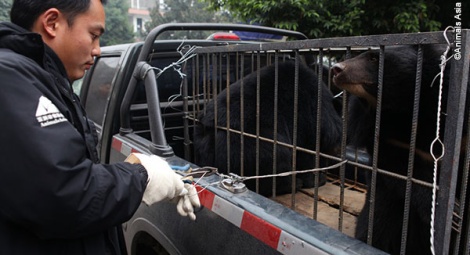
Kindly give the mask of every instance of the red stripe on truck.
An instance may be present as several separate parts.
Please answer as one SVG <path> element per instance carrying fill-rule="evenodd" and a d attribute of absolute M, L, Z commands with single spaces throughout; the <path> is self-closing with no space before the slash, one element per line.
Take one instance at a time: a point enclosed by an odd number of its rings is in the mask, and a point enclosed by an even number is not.
<path fill-rule="evenodd" d="M 249 212 L 245 211 L 243 217 L 242 222 L 240 228 L 263 242 L 274 249 L 277 249 L 279 240 L 282 230 L 260 218 L 254 215 Z"/>
<path fill-rule="evenodd" d="M 215 195 L 211 192 L 197 185 L 196 186 L 201 205 L 211 210 L 212 210 L 213 203 Z"/>
<path fill-rule="evenodd" d="M 112 148 L 117 151 L 121 152 L 122 142 L 119 140 L 115 138 L 113 138 L 112 143 Z"/>

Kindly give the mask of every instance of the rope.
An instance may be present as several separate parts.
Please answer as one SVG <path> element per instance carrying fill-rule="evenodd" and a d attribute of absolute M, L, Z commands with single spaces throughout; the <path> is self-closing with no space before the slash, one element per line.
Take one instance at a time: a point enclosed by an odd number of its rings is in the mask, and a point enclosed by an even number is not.
<path fill-rule="evenodd" d="M 451 58 L 446 58 L 449 51 L 450 51 L 451 45 L 447 37 L 446 33 L 448 29 L 453 28 L 449 26 L 445 30 L 443 34 L 448 44 L 444 52 L 441 57 L 440 69 L 440 73 L 436 76 L 434 80 L 439 76 L 440 76 L 439 92 L 438 99 L 437 113 L 436 130 L 436 138 L 432 142 L 430 146 L 430 153 L 434 160 L 433 182 L 432 191 L 432 204 L 431 211 L 430 234 L 430 248 L 433 255 L 435 255 L 434 239 L 435 225 L 435 213 L 436 203 L 437 185 L 437 181 L 438 161 L 444 156 L 445 152 L 445 147 L 443 143 L 440 138 L 440 121 L 442 98 L 442 91 L 444 79 L 444 73 L 447 61 Z M 436 144 L 440 145 L 442 149 L 440 155 L 436 156 L 433 149 Z"/>

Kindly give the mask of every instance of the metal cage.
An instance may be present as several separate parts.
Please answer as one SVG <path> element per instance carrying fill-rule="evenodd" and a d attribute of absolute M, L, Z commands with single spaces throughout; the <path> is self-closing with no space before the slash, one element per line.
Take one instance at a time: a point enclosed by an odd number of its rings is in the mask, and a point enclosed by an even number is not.
<path fill-rule="evenodd" d="M 432 244 L 436 254 L 469 254 L 470 240 L 468 221 L 468 177 L 470 153 L 470 144 L 466 138 L 469 131 L 468 93 L 470 52 L 470 30 L 461 30 L 458 34 L 454 32 L 438 32 L 350 37 L 292 41 L 260 44 L 203 47 L 195 50 L 196 56 L 189 60 L 191 68 L 185 71 L 191 78 L 185 80 L 182 89 L 185 105 L 185 157 L 189 160 L 195 160 L 194 145 L 194 127 L 200 124 L 200 116 L 205 113 L 208 104 L 214 104 L 214 133 L 225 132 L 227 150 L 214 152 L 216 158 L 218 153 L 228 153 L 226 172 L 236 172 L 241 176 L 247 176 L 242 164 L 246 160 L 245 147 L 232 144 L 232 136 L 240 137 L 240 143 L 253 139 L 255 148 L 259 149 L 260 143 L 272 143 L 272 157 L 280 160 L 277 147 L 289 148 L 293 155 L 292 170 L 295 176 L 297 170 L 296 153 L 308 153 L 314 160 L 314 187 L 307 189 L 295 190 L 297 178 L 291 178 L 292 192 L 286 195 L 276 195 L 276 177 L 271 177 L 273 193 L 271 198 L 286 205 L 311 218 L 350 235 L 354 234 L 352 230 L 361 207 L 365 200 L 369 200 L 368 223 L 374 222 L 376 197 L 384 198 L 377 193 L 378 178 L 386 176 L 386 180 L 399 180 L 404 195 L 401 228 L 401 241 L 397 248 L 400 254 L 407 254 L 407 244 L 415 240 L 414 232 L 410 233 L 408 227 L 413 220 L 413 192 L 422 188 L 431 195 L 434 187 L 432 179 L 423 180 L 414 175 L 416 154 L 425 153 L 432 156 L 430 149 L 416 148 L 420 113 L 420 103 L 429 99 L 418 96 L 423 87 L 432 84 L 424 84 L 423 73 L 423 49 L 429 45 L 439 44 L 451 46 L 446 63 L 448 70 L 445 77 L 448 81 L 443 98 L 433 105 L 436 110 L 442 103 L 441 124 L 428 127 L 439 134 L 444 150 L 441 158 L 432 161 L 438 165 L 435 205 L 435 211 L 431 212 L 431 202 L 428 209 L 433 221 L 432 231 L 434 236 Z M 405 146 L 407 167 L 405 173 L 398 173 L 393 169 L 380 168 L 381 158 L 398 155 L 382 155 L 380 150 L 382 130 L 382 99 L 390 91 L 382 88 L 385 73 L 397 71 L 384 69 L 385 52 L 390 48 L 398 45 L 415 45 L 418 50 L 414 87 L 415 95 L 410 114 L 409 139 Z M 266 114 L 274 115 L 273 135 L 280 128 L 277 123 L 278 98 L 282 96 L 277 89 L 282 70 L 275 71 L 273 105 L 272 112 L 261 112 L 260 104 L 252 108 L 256 111 L 249 113 L 242 110 L 239 119 L 241 128 L 235 128 L 227 121 L 225 125 L 219 127 L 217 119 L 223 115 L 227 120 L 231 119 L 231 97 L 227 95 L 226 111 L 218 112 L 217 99 L 223 92 L 230 96 L 230 85 L 251 75 L 259 75 L 255 85 L 259 87 L 261 70 L 265 66 L 277 67 L 284 61 L 292 61 L 296 69 L 296 77 L 291 77 L 294 85 L 292 144 L 285 142 L 274 136 L 263 136 L 257 128 Z M 363 148 L 350 148 L 348 141 L 349 115 L 351 100 L 351 94 L 334 86 L 332 79 L 331 68 L 334 64 L 369 50 L 377 50 L 379 55 L 377 102 L 372 133 L 368 134 L 373 141 L 372 150 Z M 329 89 L 334 96 L 334 106 L 341 118 L 341 140 L 335 153 L 321 152 L 319 138 L 309 149 L 297 145 L 298 123 L 304 121 L 305 116 L 296 116 L 306 102 L 298 100 L 300 94 L 298 73 L 300 64 L 308 65 L 317 75 L 318 91 L 316 100 L 318 109 L 317 116 L 312 116 L 319 124 L 322 120 L 321 109 L 322 89 Z M 247 132 L 244 128 L 247 124 L 242 122 L 247 118 L 242 114 L 254 114 L 256 121 L 253 125 L 255 132 Z M 230 154 L 238 151 L 241 169 L 232 169 Z M 321 214 L 325 206 L 336 210 L 332 220 L 326 220 Z M 325 194 L 321 184 L 323 174 L 326 178 L 326 184 L 334 187 L 334 194 Z M 374 230 L 373 224 L 367 224 L 367 243 L 373 244 Z M 320 138 L 323 131 L 318 127 L 312 130 Z M 263 95 L 259 88 L 256 95 L 258 101 Z M 258 178 L 253 190 L 258 191 L 260 178 Z M 255 160 L 259 163 L 260 152 L 256 150 Z M 273 163 L 273 175 L 280 174 Z M 259 176 L 259 165 L 252 172 Z M 326 167 L 320 165 L 321 160 L 328 162 Z M 432 86 L 439 86 L 439 77 Z M 461 58 L 454 57 L 456 53 L 461 54 Z"/>

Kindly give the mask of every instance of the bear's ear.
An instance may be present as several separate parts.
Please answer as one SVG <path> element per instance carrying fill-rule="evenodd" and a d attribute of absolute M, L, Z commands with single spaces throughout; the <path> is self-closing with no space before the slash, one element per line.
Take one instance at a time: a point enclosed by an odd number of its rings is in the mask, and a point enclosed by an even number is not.
<path fill-rule="evenodd" d="M 378 64 L 379 60 L 379 56 L 380 57 L 377 53 L 373 52 L 370 52 L 372 53 L 368 55 L 368 61 L 375 64 Z"/>

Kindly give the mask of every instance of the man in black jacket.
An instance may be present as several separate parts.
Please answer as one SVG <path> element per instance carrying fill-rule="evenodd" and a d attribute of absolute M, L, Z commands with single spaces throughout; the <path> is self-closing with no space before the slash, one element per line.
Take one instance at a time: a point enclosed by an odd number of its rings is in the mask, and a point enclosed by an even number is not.
<path fill-rule="evenodd" d="M 75 80 L 81 78 L 93 63 L 94 57 L 100 55 L 99 38 L 105 30 L 104 0 L 14 0 L 11 12 L 11 22 L 0 22 L 0 114 L 2 121 L 0 128 L 0 218 L 0 254 L 125 254 L 119 227 L 132 216 L 142 201 L 149 205 L 165 199 L 185 200 L 177 205 L 179 214 L 195 218 L 192 207 L 200 206 L 197 195 L 188 196 L 195 193 L 194 187 L 183 183 L 178 175 L 172 171 L 166 162 L 158 157 L 139 154 L 134 155 L 140 163 L 132 164 L 124 162 L 109 165 L 99 164 L 96 148 L 95 133 L 70 85 Z"/>

